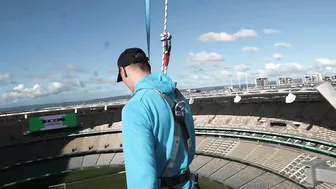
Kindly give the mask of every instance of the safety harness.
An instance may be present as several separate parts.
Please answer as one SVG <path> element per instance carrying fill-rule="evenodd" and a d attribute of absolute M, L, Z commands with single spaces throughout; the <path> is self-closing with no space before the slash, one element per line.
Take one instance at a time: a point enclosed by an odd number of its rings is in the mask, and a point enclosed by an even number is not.
<path fill-rule="evenodd" d="M 175 93 L 177 98 L 176 102 L 167 95 L 154 88 L 150 88 L 159 94 L 162 98 L 166 100 L 169 105 L 173 115 L 175 124 L 174 127 L 174 135 L 172 152 L 170 160 L 164 172 L 165 177 L 158 178 L 158 183 L 159 187 L 162 187 L 170 189 L 174 189 L 178 185 L 184 183 L 188 181 L 192 181 L 196 187 L 196 188 L 200 189 L 198 182 L 198 174 L 191 174 L 188 166 L 187 170 L 183 174 L 175 176 L 173 170 L 178 150 L 179 150 L 181 133 L 182 131 L 183 138 L 185 143 L 187 147 L 188 157 L 188 162 L 191 155 L 191 150 L 192 144 L 190 136 L 185 121 L 185 110 L 186 106 L 185 99 L 181 92 L 177 89 L 175 89 Z"/>

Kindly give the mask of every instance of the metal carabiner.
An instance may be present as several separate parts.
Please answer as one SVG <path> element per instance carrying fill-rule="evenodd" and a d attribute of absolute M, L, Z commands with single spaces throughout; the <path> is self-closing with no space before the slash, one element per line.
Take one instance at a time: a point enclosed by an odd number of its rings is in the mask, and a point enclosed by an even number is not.
<path fill-rule="evenodd" d="M 185 111 L 185 109 L 186 105 L 184 101 L 180 101 L 176 103 L 174 111 L 175 113 L 176 118 L 182 119 L 182 117 L 184 121 Z"/>

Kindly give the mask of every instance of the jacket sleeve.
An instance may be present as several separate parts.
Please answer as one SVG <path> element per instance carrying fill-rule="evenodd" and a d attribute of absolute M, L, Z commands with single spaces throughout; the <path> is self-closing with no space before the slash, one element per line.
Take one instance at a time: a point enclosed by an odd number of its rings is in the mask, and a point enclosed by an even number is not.
<path fill-rule="evenodd" d="M 157 187 L 156 164 L 154 146 L 154 141 L 152 129 L 150 116 L 148 112 L 141 102 L 130 102 L 122 109 L 122 140 L 126 173 L 127 189 L 138 189 L 140 188 L 153 189 L 159 188 Z"/>

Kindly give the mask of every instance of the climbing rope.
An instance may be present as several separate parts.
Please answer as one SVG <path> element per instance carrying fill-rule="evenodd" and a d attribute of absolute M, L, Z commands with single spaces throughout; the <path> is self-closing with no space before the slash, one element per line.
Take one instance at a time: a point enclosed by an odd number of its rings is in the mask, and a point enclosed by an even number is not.
<path fill-rule="evenodd" d="M 167 26 L 168 8 L 168 0 L 165 0 L 165 4 L 164 21 L 164 30 L 162 34 L 161 33 L 162 51 L 162 72 L 165 74 L 167 74 L 167 70 L 169 62 L 170 55 L 171 49 L 171 35 L 168 31 L 167 33 Z"/>
<path fill-rule="evenodd" d="M 168 0 L 165 0 L 165 4 L 164 21 L 164 30 L 162 34 L 161 32 L 162 51 L 162 69 L 161 71 L 165 74 L 167 74 L 167 70 L 169 62 L 170 55 L 171 49 L 171 35 L 168 31 L 167 33 L 167 27 L 168 7 Z M 150 0 L 146 0 L 145 3 L 145 15 L 146 25 L 147 45 L 148 57 L 150 60 L 150 3 L 151 1 Z"/>

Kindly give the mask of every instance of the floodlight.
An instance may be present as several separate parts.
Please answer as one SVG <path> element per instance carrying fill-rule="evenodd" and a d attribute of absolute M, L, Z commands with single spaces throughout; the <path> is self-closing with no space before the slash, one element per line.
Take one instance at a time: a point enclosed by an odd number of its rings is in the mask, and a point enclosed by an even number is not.
<path fill-rule="evenodd" d="M 241 99 L 241 95 L 240 97 L 237 93 L 234 99 L 234 103 L 239 103 Z"/>
<path fill-rule="evenodd" d="M 288 103 L 293 103 L 295 101 L 296 97 L 296 95 L 295 95 L 290 92 L 289 93 L 286 97 L 285 102 Z"/>
<path fill-rule="evenodd" d="M 104 111 L 107 111 L 107 105 L 104 106 Z"/>
<path fill-rule="evenodd" d="M 189 103 L 189 104 L 193 104 L 194 103 L 194 99 L 191 97 L 190 96 Z"/>
<path fill-rule="evenodd" d="M 75 108 L 74 113 L 77 113 L 77 108 Z"/>

